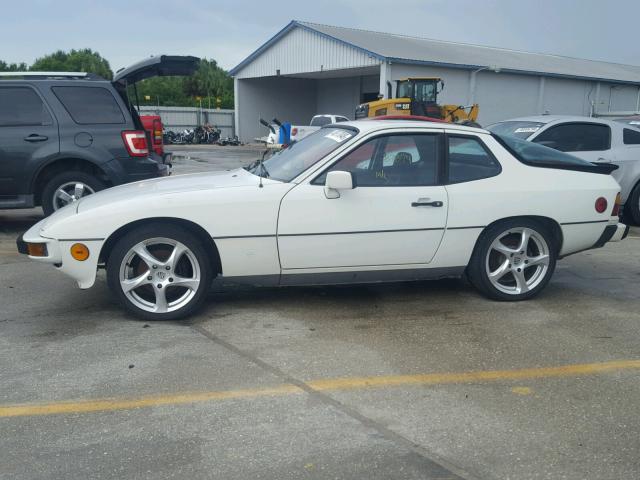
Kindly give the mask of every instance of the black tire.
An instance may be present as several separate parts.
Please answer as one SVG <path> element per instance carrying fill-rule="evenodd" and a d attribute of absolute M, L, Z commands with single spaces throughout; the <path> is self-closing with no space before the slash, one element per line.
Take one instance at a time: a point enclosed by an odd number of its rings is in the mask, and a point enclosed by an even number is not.
<path fill-rule="evenodd" d="M 640 182 L 635 187 L 627 200 L 624 210 L 624 214 L 632 223 L 636 225 L 640 225 Z"/>
<path fill-rule="evenodd" d="M 467 277 L 474 287 L 483 295 L 491 299 L 501 301 L 521 301 L 536 297 L 546 286 L 554 273 L 559 248 L 553 235 L 544 224 L 535 220 L 523 218 L 504 220 L 488 227 L 481 235 L 477 242 L 469 264 L 467 268 Z M 511 260 L 506 255 L 491 248 L 492 244 L 499 238 L 515 241 L 510 247 L 515 249 L 518 242 L 518 230 L 527 229 L 534 232 L 539 236 L 527 243 L 528 251 L 523 256 L 515 252 Z M 542 254 L 535 251 L 539 246 L 540 238 L 546 243 L 548 262 L 546 270 L 542 264 L 533 271 L 534 265 L 530 265 L 529 255 Z M 491 262 L 496 262 L 495 265 L 509 264 L 506 272 L 500 281 L 504 284 L 500 290 L 489 277 L 488 269 L 497 272 L 497 268 L 491 267 Z M 532 287 L 526 291 L 520 293 L 516 290 L 519 285 L 516 279 L 516 271 L 520 272 L 522 268 L 522 275 L 525 279 L 525 283 L 531 282 Z M 502 290 L 511 288 L 515 289 L 509 293 Z M 515 232 L 503 237 L 503 235 L 512 230 Z"/>
<path fill-rule="evenodd" d="M 74 183 L 80 183 L 89 187 L 93 192 L 97 192 L 106 188 L 105 183 L 91 174 L 80 171 L 69 171 L 60 173 L 54 176 L 45 183 L 40 195 L 41 203 L 45 216 L 52 214 L 58 208 L 54 207 L 55 195 L 59 188 L 67 184 Z"/>
<path fill-rule="evenodd" d="M 120 239 L 114 246 L 107 261 L 107 280 L 109 288 L 118 301 L 127 311 L 144 320 L 174 320 L 187 317 L 198 311 L 206 300 L 214 275 L 211 256 L 198 237 L 185 229 L 172 225 L 164 225 L 159 223 L 142 226 L 133 230 Z M 130 257 L 132 248 L 141 242 L 159 238 L 164 238 L 179 242 L 187 247 L 193 258 L 188 258 L 187 262 L 196 261 L 199 269 L 199 285 L 192 295 L 185 304 L 174 310 L 160 313 L 146 310 L 135 304 L 136 299 L 129 296 L 123 291 L 121 280 L 121 267 L 126 257 Z M 148 298 L 157 298 L 156 280 L 155 275 L 160 275 L 164 270 L 163 263 L 161 259 L 157 270 L 153 270 L 142 263 L 142 273 L 151 273 L 153 277 L 152 282 L 132 290 L 142 297 L 146 294 Z M 167 306 L 171 308 L 169 292 L 178 298 L 182 293 L 181 289 L 173 289 L 174 285 L 164 283 L 164 294 L 167 301 Z M 175 274 L 166 272 L 167 275 L 182 275 L 177 272 L 177 266 Z M 130 268 L 135 259 L 125 265 Z M 169 276 L 166 281 L 173 281 Z M 190 293 L 187 288 L 184 294 Z"/>

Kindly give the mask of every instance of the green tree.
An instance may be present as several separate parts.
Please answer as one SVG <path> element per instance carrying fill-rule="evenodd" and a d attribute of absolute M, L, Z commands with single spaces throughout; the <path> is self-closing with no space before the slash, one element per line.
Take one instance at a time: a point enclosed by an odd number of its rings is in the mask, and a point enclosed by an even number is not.
<path fill-rule="evenodd" d="M 19 63 L 13 63 L 9 64 L 1 60 L 0 61 L 0 71 L 7 72 L 15 72 L 17 71 L 24 72 L 28 70 L 28 68 L 27 64 L 23 62 Z"/>
<path fill-rule="evenodd" d="M 197 70 L 193 76 L 187 77 L 159 77 L 143 80 L 137 86 L 140 104 L 168 106 L 199 106 L 215 108 L 230 108 L 234 108 L 233 89 L 233 80 L 226 71 L 219 67 L 215 60 L 202 59 Z"/>
<path fill-rule="evenodd" d="M 103 58 L 100 54 L 89 49 L 83 49 L 77 50 L 73 49 L 68 52 L 60 50 L 53 53 L 37 59 L 30 68 L 31 71 L 40 71 L 83 72 L 94 73 L 106 79 L 112 79 L 113 73 L 107 60 Z"/>
<path fill-rule="evenodd" d="M 181 106 L 199 106 L 215 108 L 234 108 L 233 78 L 212 59 L 202 59 L 197 70 L 193 76 L 187 77 L 157 77 L 144 80 L 136 84 L 140 105 Z M 26 63 L 14 64 L 8 64 L 0 60 L 0 71 L 59 71 L 64 72 L 74 71 L 94 73 L 106 79 L 112 79 L 113 75 L 108 61 L 90 49 L 80 49 L 67 52 L 60 50 L 46 56 L 39 58 L 29 68 Z M 131 99 L 135 102 L 133 88 L 129 88 Z"/>

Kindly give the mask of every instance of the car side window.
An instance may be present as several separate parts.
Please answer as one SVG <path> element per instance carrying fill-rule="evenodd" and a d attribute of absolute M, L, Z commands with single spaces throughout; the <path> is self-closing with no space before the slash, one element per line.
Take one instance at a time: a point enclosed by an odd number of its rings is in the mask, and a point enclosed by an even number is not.
<path fill-rule="evenodd" d="M 623 132 L 623 140 L 624 144 L 631 145 L 640 145 L 640 131 L 628 129 L 624 129 Z"/>
<path fill-rule="evenodd" d="M 0 87 L 0 126 L 40 126 L 52 124 L 52 119 L 47 109 L 42 100 L 35 91 L 28 87 Z"/>
<path fill-rule="evenodd" d="M 611 135 L 611 130 L 608 125 L 589 123 L 568 123 L 551 127 L 536 137 L 531 141 L 565 152 L 594 151 L 604 151 L 610 149 Z"/>
<path fill-rule="evenodd" d="M 351 172 L 358 187 L 378 186 L 424 186 L 437 184 L 440 134 L 407 134 L 383 136 L 371 139 L 349 153 L 311 183 L 323 185 L 328 171 L 346 171 Z"/>
<path fill-rule="evenodd" d="M 497 160 L 477 137 L 448 135 L 448 183 L 460 183 L 492 177 L 498 175 L 501 171 L 501 166 Z"/>
<path fill-rule="evenodd" d="M 100 87 L 51 87 L 54 93 L 77 124 L 121 124 L 125 123 L 125 119 L 121 110 L 117 102 L 112 94 L 108 89 Z"/>
<path fill-rule="evenodd" d="M 336 122 L 345 122 L 349 121 L 349 119 L 345 117 L 339 116 L 337 117 L 336 118 Z"/>

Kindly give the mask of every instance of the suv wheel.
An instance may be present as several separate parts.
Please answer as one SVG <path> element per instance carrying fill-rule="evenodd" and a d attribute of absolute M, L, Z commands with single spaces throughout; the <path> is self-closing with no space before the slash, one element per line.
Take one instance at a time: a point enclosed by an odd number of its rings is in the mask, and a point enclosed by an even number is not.
<path fill-rule="evenodd" d="M 105 188 L 105 184 L 95 177 L 87 173 L 78 171 L 71 171 L 58 174 L 51 178 L 45 185 L 42 191 L 41 199 L 42 207 L 46 216 L 61 208 L 82 198 Z"/>
<path fill-rule="evenodd" d="M 640 183 L 638 183 L 633 190 L 627 201 L 625 205 L 625 216 L 629 218 L 636 225 L 640 225 Z"/>
<path fill-rule="evenodd" d="M 467 270 L 469 280 L 482 294 L 494 300 L 511 301 L 525 300 L 536 296 L 549 282 L 554 271 L 558 249 L 550 232 L 541 223 L 528 219 L 515 219 L 498 223 L 490 227 L 481 235 Z"/>
<path fill-rule="evenodd" d="M 171 225 L 152 224 L 138 228 L 127 234 L 115 244 L 107 263 L 107 279 L 109 287 L 118 300 L 128 311 L 141 318 L 149 320 L 171 320 L 186 317 L 200 308 L 205 300 L 213 278 L 213 271 L 211 259 L 205 248 L 197 237 L 181 228 Z"/>

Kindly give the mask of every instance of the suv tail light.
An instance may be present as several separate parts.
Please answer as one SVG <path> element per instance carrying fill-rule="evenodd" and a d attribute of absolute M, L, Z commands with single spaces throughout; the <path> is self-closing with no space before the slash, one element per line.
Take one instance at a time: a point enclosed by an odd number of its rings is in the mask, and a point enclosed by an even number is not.
<path fill-rule="evenodd" d="M 163 140 L 163 131 L 161 122 L 157 119 L 156 118 L 153 122 L 153 128 L 152 135 L 153 143 L 157 145 L 158 145 L 162 144 Z"/>
<path fill-rule="evenodd" d="M 125 146 L 130 156 L 137 157 L 144 157 L 149 154 L 149 150 L 146 135 L 144 131 L 137 130 L 139 131 L 123 131 L 122 136 Z"/>
<path fill-rule="evenodd" d="M 616 217 L 619 216 L 620 209 L 622 202 L 622 200 L 621 193 L 619 192 L 616 197 L 615 204 L 611 214 L 612 217 Z"/>
<path fill-rule="evenodd" d="M 296 136 L 298 133 L 298 129 L 294 127 L 291 131 L 291 136 Z"/>

